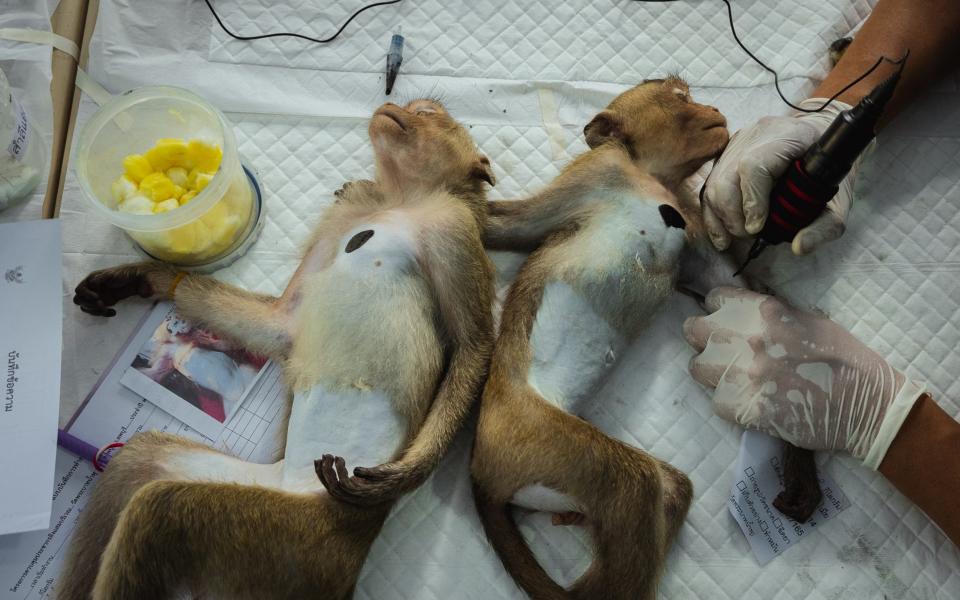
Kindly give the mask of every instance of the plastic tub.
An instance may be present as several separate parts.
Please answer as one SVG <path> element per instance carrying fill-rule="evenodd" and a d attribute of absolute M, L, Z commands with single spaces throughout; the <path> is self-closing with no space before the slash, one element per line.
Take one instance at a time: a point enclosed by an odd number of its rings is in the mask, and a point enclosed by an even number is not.
<path fill-rule="evenodd" d="M 180 88 L 161 86 L 142 87 L 117 96 L 103 106 L 86 124 L 80 133 L 75 154 L 75 168 L 82 191 L 96 214 L 124 230 L 152 257 L 181 266 L 198 267 L 227 264 L 248 248 L 258 229 L 257 222 L 261 213 L 254 181 L 241 165 L 231 124 L 220 111 L 198 96 Z M 123 159 L 130 154 L 143 154 L 162 138 L 198 139 L 223 149 L 220 166 L 206 187 L 187 203 L 171 211 L 155 214 L 131 214 L 118 211 L 110 186 L 124 173 Z"/>

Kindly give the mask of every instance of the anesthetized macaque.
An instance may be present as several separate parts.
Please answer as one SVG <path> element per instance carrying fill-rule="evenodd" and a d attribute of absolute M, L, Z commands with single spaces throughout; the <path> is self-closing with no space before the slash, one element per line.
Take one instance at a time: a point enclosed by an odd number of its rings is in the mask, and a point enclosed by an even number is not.
<path fill-rule="evenodd" d="M 665 462 L 608 436 L 578 416 L 630 342 L 667 300 L 676 285 L 685 238 L 704 241 L 696 207 L 683 205 L 677 192 L 684 180 L 724 149 L 728 139 L 725 119 L 716 108 L 692 102 L 687 84 L 677 77 L 651 80 L 622 93 L 583 130 L 590 150 L 573 160 L 550 185 L 526 200 L 492 203 L 484 242 L 491 248 L 532 251 L 509 291 L 482 401 L 471 465 L 475 499 L 486 534 L 512 577 L 532 598 L 653 599 L 666 554 L 684 519 L 693 494 L 689 478 Z M 592 534 L 595 552 L 593 564 L 567 591 L 552 580 L 538 563 L 513 520 L 511 505 L 552 513 L 556 524 L 583 524 Z"/>
<path fill-rule="evenodd" d="M 440 460 L 482 388 L 492 344 L 493 271 L 481 241 L 487 211 L 485 185 L 495 183 L 488 159 L 479 153 L 468 133 L 436 101 L 417 100 L 402 107 L 388 103 L 376 111 L 368 127 L 376 158 L 376 181 L 346 185 L 318 226 L 297 272 L 280 298 L 249 293 L 202 275 L 182 275 L 161 263 L 141 263 L 93 272 L 77 288 L 75 302 L 89 314 L 111 316 L 113 304 L 129 296 L 172 298 L 180 315 L 241 346 L 280 362 L 292 397 L 284 458 L 271 466 L 249 463 L 175 436 L 150 431 L 136 436 L 111 460 L 78 524 L 57 593 L 59 599 L 140 600 L 167 598 L 182 590 L 203 597 L 304 599 L 350 597 L 367 552 L 397 497 L 422 483 Z M 345 465 L 360 465 L 351 477 Z"/>

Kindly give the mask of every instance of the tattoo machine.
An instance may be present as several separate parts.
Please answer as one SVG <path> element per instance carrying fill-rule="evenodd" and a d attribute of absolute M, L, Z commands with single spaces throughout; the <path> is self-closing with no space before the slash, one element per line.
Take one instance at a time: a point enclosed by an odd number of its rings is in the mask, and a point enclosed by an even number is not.
<path fill-rule="evenodd" d="M 848 110 L 841 112 L 820 138 L 799 158 L 792 163 L 784 175 L 777 181 L 770 195 L 769 214 L 764 226 L 748 252 L 747 258 L 735 275 L 739 273 L 768 246 L 791 241 L 800 230 L 810 225 L 825 209 L 827 204 L 838 191 L 840 183 L 849 172 L 854 162 L 875 136 L 875 127 L 901 76 L 906 60 L 905 56 L 894 74 L 879 84 L 855 106 Z"/>
<path fill-rule="evenodd" d="M 402 61 L 402 55 L 404 40 L 400 30 L 392 36 L 386 59 L 386 95 L 390 95 L 394 86 Z"/>

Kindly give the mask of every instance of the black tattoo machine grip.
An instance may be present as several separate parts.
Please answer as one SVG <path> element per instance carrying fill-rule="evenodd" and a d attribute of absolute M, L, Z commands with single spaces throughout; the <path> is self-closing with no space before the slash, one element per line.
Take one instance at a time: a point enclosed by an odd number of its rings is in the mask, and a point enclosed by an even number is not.
<path fill-rule="evenodd" d="M 854 107 L 840 113 L 823 134 L 801 157 L 793 162 L 774 187 L 770 197 L 769 214 L 764 226 L 750 250 L 744 266 L 759 255 L 767 246 L 791 241 L 800 230 L 810 225 L 825 209 L 827 204 L 838 191 L 840 183 L 849 172 L 858 156 L 864 151 L 874 137 L 876 125 L 899 80 L 903 65 L 901 61 L 901 68 L 877 86 Z"/>

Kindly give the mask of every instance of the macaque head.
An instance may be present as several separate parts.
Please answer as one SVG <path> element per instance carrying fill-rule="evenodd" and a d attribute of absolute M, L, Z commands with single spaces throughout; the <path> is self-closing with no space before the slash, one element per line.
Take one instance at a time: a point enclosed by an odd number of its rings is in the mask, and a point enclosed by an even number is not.
<path fill-rule="evenodd" d="M 418 99 L 401 106 L 391 103 L 385 104 L 376 110 L 369 124 L 369 135 L 374 148 L 378 181 L 387 186 L 404 192 L 440 189 L 455 189 L 482 190 L 484 184 L 494 185 L 495 179 L 489 160 L 479 150 L 466 129 L 451 117 L 440 102 L 428 99 Z"/>
<path fill-rule="evenodd" d="M 623 144 L 634 159 L 654 176 L 668 181 L 679 181 L 692 174 L 707 161 L 718 156 L 725 147 L 729 137 L 725 118 L 716 108 L 694 102 L 690 96 L 688 85 L 676 75 L 664 79 L 648 80 L 619 95 L 583 129 L 587 144 L 592 148 L 611 142 Z"/>

